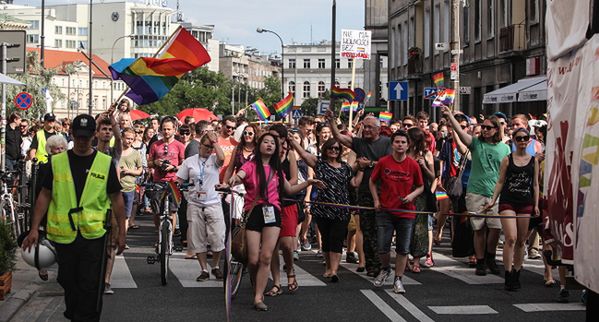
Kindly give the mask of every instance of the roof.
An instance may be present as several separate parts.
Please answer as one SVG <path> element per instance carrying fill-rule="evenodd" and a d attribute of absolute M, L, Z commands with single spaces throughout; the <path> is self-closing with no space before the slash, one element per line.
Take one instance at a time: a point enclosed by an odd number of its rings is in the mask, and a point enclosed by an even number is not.
<path fill-rule="evenodd" d="M 62 75 L 67 75 L 64 69 L 64 66 L 74 63 L 79 61 L 86 65 L 86 70 L 89 61 L 83 53 L 76 51 L 65 51 L 53 49 L 45 49 L 45 67 L 48 68 L 56 69 L 57 74 Z M 109 78 L 102 73 L 102 70 L 106 75 L 110 75 L 110 72 L 108 68 L 109 64 L 97 55 L 93 55 L 93 60 L 96 65 L 92 67 L 93 77 L 100 78 Z M 40 48 L 27 48 L 27 52 L 37 52 L 39 56 Z"/>

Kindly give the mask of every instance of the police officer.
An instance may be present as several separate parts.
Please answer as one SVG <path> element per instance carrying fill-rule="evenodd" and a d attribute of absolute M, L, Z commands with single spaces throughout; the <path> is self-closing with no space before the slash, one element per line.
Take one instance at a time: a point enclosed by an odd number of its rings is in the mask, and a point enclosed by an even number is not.
<path fill-rule="evenodd" d="M 43 128 L 37 131 L 35 136 L 33 138 L 30 148 L 29 155 L 29 159 L 37 158 L 38 162 L 42 164 L 47 162 L 48 158 L 45 147 L 46 142 L 49 137 L 53 135 L 57 134 L 54 127 L 56 120 L 56 116 L 52 113 L 46 113 L 43 118 Z"/>
<path fill-rule="evenodd" d="M 124 207 L 119 180 L 110 156 L 93 149 L 91 143 L 95 132 L 96 124 L 94 118 L 89 115 L 84 114 L 78 116 L 73 120 L 72 127 L 74 146 L 72 150 L 53 155 L 49 163 L 51 170 L 42 183 L 42 189 L 36 202 L 31 231 L 23 243 L 23 249 L 28 250 L 38 242 L 38 230 L 42 218 L 47 210 L 47 238 L 54 243 L 57 253 L 59 267 L 58 281 L 65 291 L 66 310 L 63 316 L 74 321 L 100 321 L 102 303 L 101 294 L 104 286 L 103 279 L 105 260 L 106 219 L 110 207 L 118 222 L 118 254 L 123 252 L 125 245 L 125 224 Z"/>

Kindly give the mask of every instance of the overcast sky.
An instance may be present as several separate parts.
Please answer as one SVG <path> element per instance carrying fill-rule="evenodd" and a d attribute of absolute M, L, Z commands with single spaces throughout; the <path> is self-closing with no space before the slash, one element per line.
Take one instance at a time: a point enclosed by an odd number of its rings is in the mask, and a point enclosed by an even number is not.
<path fill-rule="evenodd" d="M 280 43 L 276 36 L 271 34 L 260 34 L 255 31 L 258 26 L 275 31 L 282 37 L 286 45 L 293 42 L 300 43 L 318 42 L 322 40 L 329 40 L 331 36 L 331 8 L 332 0 L 180 0 L 180 4 L 185 19 L 196 24 L 210 24 L 215 25 L 215 38 L 219 40 L 234 44 L 240 44 L 256 48 L 265 53 L 280 52 Z M 337 0 L 337 40 L 340 40 L 340 29 L 363 29 L 364 23 L 364 0 Z M 46 4 L 89 3 L 89 1 L 65 0 L 46 0 Z M 25 4 L 33 6 L 41 6 L 41 0 L 15 0 L 15 4 Z M 176 8 L 176 0 L 167 0 L 170 8 Z"/>

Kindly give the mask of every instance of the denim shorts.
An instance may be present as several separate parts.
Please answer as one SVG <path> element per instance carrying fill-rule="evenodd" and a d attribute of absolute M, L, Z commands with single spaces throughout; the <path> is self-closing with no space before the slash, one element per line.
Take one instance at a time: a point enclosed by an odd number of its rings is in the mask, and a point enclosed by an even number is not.
<path fill-rule="evenodd" d="M 377 246 L 379 254 L 386 254 L 390 252 L 391 248 L 391 243 L 394 230 L 396 235 L 396 253 L 400 255 L 405 255 L 409 254 L 413 227 L 415 219 L 401 218 L 385 212 L 380 212 L 376 214 L 377 234 Z"/>
<path fill-rule="evenodd" d="M 122 192 L 124 202 L 124 206 L 125 214 L 126 218 L 130 218 L 132 211 L 133 203 L 135 195 L 135 191 L 131 191 L 129 192 Z"/>

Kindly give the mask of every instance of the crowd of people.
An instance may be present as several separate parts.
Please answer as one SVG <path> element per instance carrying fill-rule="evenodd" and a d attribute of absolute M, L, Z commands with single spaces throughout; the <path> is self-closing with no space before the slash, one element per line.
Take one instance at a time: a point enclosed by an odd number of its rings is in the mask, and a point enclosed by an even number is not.
<path fill-rule="evenodd" d="M 225 248 L 226 220 L 230 215 L 234 224 L 245 223 L 248 252 L 248 267 L 254 289 L 253 303 L 256 310 L 266 311 L 265 296 L 282 295 L 279 253 L 283 257 L 288 293 L 295 293 L 301 285 L 295 274 L 294 261 L 301 260 L 300 253 L 315 248 L 323 260 L 323 277 L 331 283 L 339 283 L 339 267 L 342 260 L 358 264 L 357 271 L 373 278 L 374 287 L 383 286 L 391 274 L 391 246 L 395 245 L 393 292 L 406 293 L 402 278 L 405 272 L 420 273 L 423 268 L 434 267 L 433 247 L 441 243 L 445 226 L 450 217 L 454 240 L 457 232 L 471 235 L 470 243 L 452 246 L 462 248 L 476 275 L 501 274 L 495 258 L 498 247 L 502 247 L 506 290 L 514 291 L 522 287 L 519 278 L 525 256 L 540 260 L 542 251 L 550 255 L 553 245 L 540 242 L 539 234 L 544 235 L 539 204 L 542 183 L 546 122 L 529 123 L 529 116 L 517 114 L 509 118 L 500 111 L 481 120 L 443 107 L 440 123 L 431 123 L 426 111 L 386 123 L 361 111 L 353 129 L 340 121 L 332 111 L 314 117 L 304 116 L 294 125 L 281 122 L 253 123 L 242 115 L 225 117 L 221 120 L 178 119 L 170 116 L 131 121 L 128 100 L 122 100 L 119 106 L 97 116 L 93 145 L 95 149 L 112 157 L 124 205 L 125 232 L 140 228 L 135 218 L 142 214 L 154 215 L 154 227 L 158 228 L 157 198 L 144 191 L 142 183 L 175 181 L 192 184 L 182 203 L 170 205 L 174 226 L 189 259 L 198 260 L 198 283 L 211 279 L 223 280 L 221 253 Z M 69 119 L 58 120 L 51 113 L 44 115 L 42 122 L 27 121 L 14 112 L 8 120 L 6 160 L 9 169 L 22 159 L 36 159 L 42 164 L 74 146 Z M 104 292 L 111 295 L 110 276 L 120 241 L 116 237 L 110 242 Z M 551 263 L 545 257 L 545 285 L 554 286 Z M 561 299 L 566 302 L 565 269 L 560 269 Z M 244 196 L 218 193 L 217 189 L 228 186 Z M 119 227 L 118 216 L 113 216 L 114 228 Z M 269 275 L 274 283 L 268 288 Z M 231 201 L 238 205 L 230 210 Z"/>

